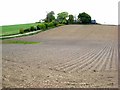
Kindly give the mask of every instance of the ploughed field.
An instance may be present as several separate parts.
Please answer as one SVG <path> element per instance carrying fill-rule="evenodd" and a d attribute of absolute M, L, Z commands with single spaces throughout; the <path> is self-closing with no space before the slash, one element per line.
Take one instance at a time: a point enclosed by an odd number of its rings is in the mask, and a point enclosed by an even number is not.
<path fill-rule="evenodd" d="M 118 54 L 117 49 L 118 51 L 117 41 L 118 35 L 117 26 L 94 25 L 93 25 L 65 25 L 67 26 L 63 26 L 48 30 L 35 35 L 10 39 L 13 40 L 32 41 L 37 42 L 41 42 L 37 44 L 3 44 L 2 46 L 3 58 L 2 56 L 3 64 L 3 87 L 17 87 L 42 88 L 52 88 L 57 87 L 62 88 L 60 87 L 67 88 L 85 88 L 98 87 L 102 88 L 106 87 L 109 88 L 113 88 L 118 87 Z"/>

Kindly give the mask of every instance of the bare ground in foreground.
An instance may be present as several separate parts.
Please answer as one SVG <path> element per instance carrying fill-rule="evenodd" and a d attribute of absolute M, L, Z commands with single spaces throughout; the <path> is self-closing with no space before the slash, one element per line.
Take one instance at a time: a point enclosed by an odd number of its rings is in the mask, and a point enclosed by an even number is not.
<path fill-rule="evenodd" d="M 32 45 L 16 44 L 3 44 L 2 46 L 2 50 L 3 70 L 3 87 L 9 87 L 18 88 L 22 87 L 35 88 L 52 88 L 56 87 L 63 88 L 72 88 L 70 87 L 77 88 L 98 87 L 102 88 L 106 87 L 107 88 L 113 88 L 118 87 L 118 72 L 117 63 L 118 65 L 117 41 L 118 35 L 117 26 L 113 26 L 93 25 L 66 25 L 68 26 L 63 26 L 56 28 L 43 32 L 40 33 L 36 35 L 29 36 L 11 39 L 14 40 L 18 40 L 31 41 L 42 42 L 39 44 Z"/>

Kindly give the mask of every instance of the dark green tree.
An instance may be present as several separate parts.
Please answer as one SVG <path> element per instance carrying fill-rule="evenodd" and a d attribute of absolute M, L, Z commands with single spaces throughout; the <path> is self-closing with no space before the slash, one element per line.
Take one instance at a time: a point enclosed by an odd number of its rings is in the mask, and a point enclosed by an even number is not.
<path fill-rule="evenodd" d="M 54 13 L 55 15 L 54 11 L 50 11 L 52 12 L 47 13 L 47 15 L 45 19 L 45 22 L 51 22 L 52 20 L 56 20 L 55 19 Z"/>
<path fill-rule="evenodd" d="M 83 13 L 79 13 L 78 18 L 82 24 L 90 24 L 91 22 L 91 16 L 88 14 L 84 12 Z"/>
<path fill-rule="evenodd" d="M 60 22 L 58 23 L 65 24 L 67 23 L 68 12 L 62 12 L 57 14 L 57 20 Z"/>
<path fill-rule="evenodd" d="M 73 15 L 69 15 L 68 23 L 71 24 L 73 24 L 74 20 L 74 16 Z"/>

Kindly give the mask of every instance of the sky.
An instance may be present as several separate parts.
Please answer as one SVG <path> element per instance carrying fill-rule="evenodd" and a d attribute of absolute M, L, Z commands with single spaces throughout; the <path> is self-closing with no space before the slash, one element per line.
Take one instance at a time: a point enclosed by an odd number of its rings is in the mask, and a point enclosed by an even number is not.
<path fill-rule="evenodd" d="M 117 25 L 118 23 L 118 3 L 120 0 L 1 0 L 0 7 L 0 11 L 2 11 L 2 13 L 0 15 L 0 26 L 3 25 L 23 24 L 26 23 L 33 23 L 39 21 L 40 19 L 44 19 L 46 16 L 47 12 L 54 11 L 56 16 L 57 16 L 58 13 L 65 11 L 69 13 L 69 14 L 73 14 L 74 16 L 78 16 L 79 13 L 85 12 L 89 14 L 92 18 L 93 19 L 95 19 L 98 23 L 105 24 L 112 24 Z"/>

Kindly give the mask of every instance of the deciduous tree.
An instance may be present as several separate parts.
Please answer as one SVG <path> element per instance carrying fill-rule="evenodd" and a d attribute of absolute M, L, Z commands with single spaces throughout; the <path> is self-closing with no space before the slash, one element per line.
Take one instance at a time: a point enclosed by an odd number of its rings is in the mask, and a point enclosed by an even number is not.
<path fill-rule="evenodd" d="M 67 23 L 68 12 L 62 12 L 57 14 L 57 20 L 60 22 L 58 23 L 65 24 Z"/>
<path fill-rule="evenodd" d="M 78 18 L 79 20 L 80 18 L 80 22 L 83 24 L 87 24 L 91 23 L 91 16 L 88 14 L 84 12 L 83 13 L 79 13 Z"/>

